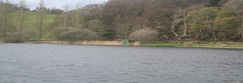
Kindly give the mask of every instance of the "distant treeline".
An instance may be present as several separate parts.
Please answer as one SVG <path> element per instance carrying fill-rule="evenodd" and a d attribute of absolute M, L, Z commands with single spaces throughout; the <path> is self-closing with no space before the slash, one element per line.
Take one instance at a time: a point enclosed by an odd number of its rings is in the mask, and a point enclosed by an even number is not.
<path fill-rule="evenodd" d="M 87 37 L 93 39 L 107 39 L 111 40 L 116 39 L 123 39 L 136 40 L 144 42 L 153 41 L 158 41 L 173 40 L 178 41 L 183 40 L 191 40 L 214 41 L 243 41 L 243 0 L 110 0 L 103 4 L 98 4 L 88 5 L 85 7 L 69 11 L 56 17 L 52 25 L 58 38 L 64 40 L 70 40 L 71 37 L 73 41 L 74 40 L 81 40 L 85 39 L 84 37 L 88 34 L 93 37 Z M 82 34 L 84 30 L 86 35 Z"/>
<path fill-rule="evenodd" d="M 64 6 L 63 14 L 59 14 L 49 26 L 51 29 L 50 34 L 51 32 L 52 36 L 60 40 L 68 40 L 72 41 L 85 40 L 120 40 L 125 39 L 144 42 L 157 41 L 165 41 L 169 40 L 178 41 L 192 41 L 196 40 L 207 41 L 243 41 L 243 0 L 109 0 L 108 2 L 100 4 L 92 4 L 81 8 L 78 3 L 75 10 L 69 10 L 68 4 Z M 40 35 L 39 39 L 43 38 Z M 40 10 L 36 10 L 37 12 Z M 41 7 L 38 8 L 42 9 Z"/>

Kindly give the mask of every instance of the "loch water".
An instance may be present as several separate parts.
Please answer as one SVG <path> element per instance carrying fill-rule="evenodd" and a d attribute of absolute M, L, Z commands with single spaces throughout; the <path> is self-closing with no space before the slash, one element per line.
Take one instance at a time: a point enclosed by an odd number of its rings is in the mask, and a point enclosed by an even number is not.
<path fill-rule="evenodd" d="M 185 48 L 163 47 L 144 47 L 122 46 L 103 46 L 81 45 L 62 45 L 40 44 L 0 44 L 0 83 L 243 83 L 243 50 L 235 49 L 221 49 L 199 48 Z"/>

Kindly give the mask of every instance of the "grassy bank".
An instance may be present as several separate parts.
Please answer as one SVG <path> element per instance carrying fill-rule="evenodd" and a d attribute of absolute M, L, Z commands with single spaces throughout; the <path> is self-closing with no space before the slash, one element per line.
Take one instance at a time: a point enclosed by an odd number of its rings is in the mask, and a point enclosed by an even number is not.
<path fill-rule="evenodd" d="M 38 29 L 39 26 L 37 18 L 38 16 L 39 15 L 35 12 L 26 12 L 25 15 L 26 17 L 24 21 L 23 26 L 25 28 Z M 50 23 L 52 23 L 54 19 L 57 15 L 55 14 L 46 14 L 45 17 L 43 26 L 44 30 L 44 34 L 43 38 L 46 39 L 44 38 L 49 38 L 51 35 L 50 31 L 51 27 L 50 28 Z M 10 13 L 12 17 L 13 26 L 18 27 L 19 27 L 19 22 L 18 24 L 19 20 L 19 13 L 17 12 L 12 12 Z"/>
<path fill-rule="evenodd" d="M 150 43 L 146 44 L 142 44 L 141 46 L 149 46 L 164 47 L 196 47 L 211 48 L 238 48 L 243 49 L 243 43 L 232 44 L 228 43 L 219 43 L 205 44 L 196 44 L 190 43 L 192 44 L 182 43 Z"/>

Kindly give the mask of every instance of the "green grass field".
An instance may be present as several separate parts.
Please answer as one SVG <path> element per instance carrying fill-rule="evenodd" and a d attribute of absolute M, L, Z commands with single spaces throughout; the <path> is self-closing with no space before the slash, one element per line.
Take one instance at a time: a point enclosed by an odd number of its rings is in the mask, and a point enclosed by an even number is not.
<path fill-rule="evenodd" d="M 37 18 L 38 14 L 34 12 L 26 12 L 25 15 L 26 17 L 24 22 L 23 27 L 26 28 L 38 29 L 39 25 L 38 26 Z M 43 36 L 44 40 L 45 38 L 49 38 L 51 36 L 50 29 L 52 27 L 48 26 L 51 24 L 49 23 L 52 23 L 54 19 L 57 15 L 55 14 L 46 14 L 45 16 L 43 28 L 45 32 Z M 17 12 L 12 12 L 10 13 L 12 17 L 12 21 L 15 27 L 18 27 L 19 25 L 19 21 L 18 23 L 19 19 L 19 13 Z"/>

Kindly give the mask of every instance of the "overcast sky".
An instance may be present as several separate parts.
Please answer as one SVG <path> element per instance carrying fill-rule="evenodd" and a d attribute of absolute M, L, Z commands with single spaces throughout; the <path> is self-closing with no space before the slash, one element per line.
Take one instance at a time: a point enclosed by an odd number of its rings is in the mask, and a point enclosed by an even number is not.
<path fill-rule="evenodd" d="M 107 2 L 109 0 L 44 0 L 45 4 L 46 7 L 49 8 L 58 8 L 63 9 L 63 7 L 66 3 L 67 4 L 71 7 L 71 9 L 75 8 L 75 6 L 78 2 L 81 6 L 84 6 L 90 4 L 94 4 Z M 28 7 L 32 10 L 36 8 L 38 5 L 39 0 L 26 0 L 26 3 Z M 17 4 L 19 3 L 19 0 L 9 0 L 10 3 Z"/>

